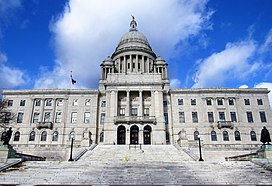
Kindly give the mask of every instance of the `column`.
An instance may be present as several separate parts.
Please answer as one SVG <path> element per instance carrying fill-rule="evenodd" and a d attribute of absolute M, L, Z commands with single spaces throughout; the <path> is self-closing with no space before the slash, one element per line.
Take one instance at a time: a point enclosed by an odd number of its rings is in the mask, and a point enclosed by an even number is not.
<path fill-rule="evenodd" d="M 168 70 L 166 65 L 165 68 L 165 79 L 168 79 Z"/>
<path fill-rule="evenodd" d="M 136 72 L 140 72 L 137 70 L 139 69 L 138 64 L 139 66 L 138 55 L 136 55 L 136 59 L 135 64 L 136 62 L 135 68 L 136 66 Z"/>
<path fill-rule="evenodd" d="M 124 68 L 123 69 L 125 74 L 127 71 L 127 65 L 126 56 L 123 57 L 123 62 Z"/>
<path fill-rule="evenodd" d="M 144 73 L 145 71 L 145 65 L 144 61 L 144 57 L 143 54 L 141 58 L 142 58 L 141 64 L 142 62 L 142 64 L 141 67 L 142 65 L 141 72 Z"/>
<path fill-rule="evenodd" d="M 139 102 L 140 100 L 139 109 L 139 116 L 143 116 L 143 106 L 142 95 L 142 91 L 139 91 Z"/>
<path fill-rule="evenodd" d="M 130 72 L 132 72 L 132 55 L 130 55 L 129 58 L 130 68 Z"/>
<path fill-rule="evenodd" d="M 127 93 L 127 100 L 126 111 L 125 116 L 130 116 L 130 94 L 129 96 L 130 92 L 128 90 Z"/>
<path fill-rule="evenodd" d="M 146 61 L 147 67 L 147 73 L 150 73 L 150 65 L 148 57 Z"/>
<path fill-rule="evenodd" d="M 118 63 L 118 73 L 121 73 L 121 62 L 120 58 L 117 59 Z"/>

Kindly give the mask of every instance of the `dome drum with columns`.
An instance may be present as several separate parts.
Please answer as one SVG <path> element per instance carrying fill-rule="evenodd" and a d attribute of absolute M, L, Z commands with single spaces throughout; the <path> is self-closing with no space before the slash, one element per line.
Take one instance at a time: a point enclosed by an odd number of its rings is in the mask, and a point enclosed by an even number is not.
<path fill-rule="evenodd" d="M 161 57 L 157 57 L 155 53 L 152 50 L 146 37 L 142 33 L 138 32 L 136 20 L 135 22 L 134 16 L 130 24 L 130 29 L 127 33 L 122 36 L 120 41 L 115 51 L 112 56 L 105 59 L 101 65 L 102 69 L 102 73 L 101 79 L 106 81 L 108 73 L 142 73 L 140 74 L 147 73 L 160 73 L 165 81 L 168 77 L 167 72 L 167 64 Z"/>

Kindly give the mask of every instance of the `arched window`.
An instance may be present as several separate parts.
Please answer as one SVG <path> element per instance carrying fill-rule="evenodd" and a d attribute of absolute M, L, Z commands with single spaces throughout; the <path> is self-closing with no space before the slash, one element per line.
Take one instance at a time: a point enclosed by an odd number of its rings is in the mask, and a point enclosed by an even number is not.
<path fill-rule="evenodd" d="M 227 131 L 223 131 L 223 141 L 229 141 L 229 136 Z"/>
<path fill-rule="evenodd" d="M 199 133 L 200 132 L 196 131 L 194 133 L 194 140 L 198 140 Z"/>
<path fill-rule="evenodd" d="M 48 132 L 44 131 L 41 133 L 41 141 L 46 141 L 47 139 L 47 133 Z"/>
<path fill-rule="evenodd" d="M 211 140 L 213 141 L 217 141 L 217 135 L 215 131 L 211 131 Z"/>
<path fill-rule="evenodd" d="M 14 136 L 14 141 L 19 141 L 20 139 L 20 133 L 21 132 L 17 131 Z"/>
<path fill-rule="evenodd" d="M 6 136 L 6 132 L 4 131 L 1 136 L 1 141 L 5 141 L 4 140 Z"/>
<path fill-rule="evenodd" d="M 257 141 L 256 135 L 255 131 L 251 131 L 251 133 L 250 131 L 251 141 Z"/>
<path fill-rule="evenodd" d="M 55 131 L 53 134 L 52 141 L 58 141 L 58 137 L 59 135 L 58 131 Z"/>
<path fill-rule="evenodd" d="M 35 141 L 35 131 L 32 131 L 29 136 L 29 141 Z"/>
<path fill-rule="evenodd" d="M 235 137 L 235 141 L 241 141 L 240 132 L 239 131 L 235 131 L 234 133 Z"/>
<path fill-rule="evenodd" d="M 100 134 L 100 140 L 98 141 L 103 142 L 104 140 L 104 133 L 102 131 Z"/>

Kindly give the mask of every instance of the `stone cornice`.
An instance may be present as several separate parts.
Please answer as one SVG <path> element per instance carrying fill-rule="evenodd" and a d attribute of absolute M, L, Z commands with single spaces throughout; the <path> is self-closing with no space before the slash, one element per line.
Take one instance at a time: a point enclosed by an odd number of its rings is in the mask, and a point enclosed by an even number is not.
<path fill-rule="evenodd" d="M 247 94 L 253 93 L 256 94 L 268 94 L 270 91 L 266 88 L 245 88 L 247 89 L 239 88 L 195 88 L 193 89 L 171 89 L 169 90 L 170 94 L 177 94 L 184 93 L 182 94 L 189 93 L 198 93 L 196 94 L 205 93 L 229 93 L 242 94 L 240 93 Z"/>
<path fill-rule="evenodd" d="M 4 95 L 26 95 L 43 94 L 69 94 L 67 95 L 76 94 L 97 94 L 98 96 L 98 90 L 96 89 L 35 89 L 33 90 L 5 90 L 1 93 Z"/>

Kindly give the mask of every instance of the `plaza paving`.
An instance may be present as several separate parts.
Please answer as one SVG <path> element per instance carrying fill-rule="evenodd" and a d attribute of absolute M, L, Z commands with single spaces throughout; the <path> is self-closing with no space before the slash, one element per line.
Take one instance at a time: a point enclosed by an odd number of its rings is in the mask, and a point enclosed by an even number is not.
<path fill-rule="evenodd" d="M 143 185 L 223 185 L 272 185 L 272 172 L 264 169 L 248 161 L 239 162 L 213 161 L 208 161 L 200 162 L 192 160 L 183 150 L 179 150 L 171 145 L 159 145 L 143 146 L 143 150 L 138 149 L 128 149 L 128 146 L 106 145 L 99 145 L 92 151 L 88 151 L 80 160 L 73 162 L 64 161 L 62 162 L 51 161 L 39 162 L 26 162 L 20 169 L 0 173 L 0 184 L 7 184 L 34 185 L 39 185 L 43 184 L 48 185 L 52 184 L 59 185 Z"/>

